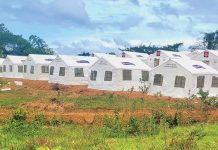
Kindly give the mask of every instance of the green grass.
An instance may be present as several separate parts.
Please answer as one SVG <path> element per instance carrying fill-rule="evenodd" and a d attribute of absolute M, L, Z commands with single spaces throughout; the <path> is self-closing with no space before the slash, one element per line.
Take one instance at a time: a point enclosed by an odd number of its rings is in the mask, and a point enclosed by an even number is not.
<path fill-rule="evenodd" d="M 26 89 L 22 88 L 21 89 L 17 89 L 9 91 L 0 92 L 0 107 L 7 106 L 16 106 L 21 103 L 28 102 L 35 100 L 38 100 L 42 98 L 47 98 L 48 96 L 48 95 L 42 92 L 42 91 L 35 94 L 34 94 L 30 91 Z"/>
<path fill-rule="evenodd" d="M 0 129 L 0 150 L 17 149 L 35 149 L 41 147 L 58 148 L 62 150 L 75 149 L 89 150 L 90 149 L 102 149 L 123 150 L 127 150 L 140 149 L 144 150 L 149 149 L 154 149 L 161 150 L 166 148 L 171 149 L 175 149 L 171 143 L 177 138 L 182 138 L 192 131 L 198 128 L 201 128 L 204 135 L 204 137 L 196 142 L 196 148 L 202 150 L 207 149 L 216 150 L 218 147 L 218 124 L 211 125 L 205 124 L 202 128 L 201 125 L 193 126 L 189 126 L 179 127 L 171 129 L 167 129 L 165 134 L 162 130 L 158 135 L 152 136 L 130 136 L 123 138 L 109 138 L 104 135 L 103 128 L 95 126 L 87 126 L 67 125 L 57 126 L 59 127 L 44 126 L 38 135 L 29 137 L 22 136 L 10 134 L 6 134 Z"/>
<path fill-rule="evenodd" d="M 71 98 L 66 95 L 61 95 L 60 100 L 66 102 L 73 102 L 75 106 L 75 108 L 82 109 L 92 109 L 99 108 L 118 109 L 128 109 L 133 110 L 145 108 L 164 108 L 169 107 L 178 109 L 191 108 L 195 108 L 199 107 L 198 104 L 193 105 L 193 104 L 179 100 L 176 102 L 158 101 L 140 98 L 136 99 L 130 99 L 126 97 L 122 96 L 116 96 L 109 94 L 110 95 L 106 95 L 90 96 L 81 96 L 77 98 Z"/>
<path fill-rule="evenodd" d="M 76 98 L 72 98 L 70 93 L 63 92 L 59 98 L 60 102 L 70 102 L 74 103 L 74 108 L 77 109 L 94 109 L 98 108 L 107 109 L 126 109 L 133 110 L 147 108 L 157 109 L 170 107 L 171 108 L 182 109 L 191 108 L 191 109 L 195 108 L 199 108 L 200 104 L 191 104 L 186 101 L 179 100 L 176 102 L 170 102 L 158 100 L 157 101 L 153 100 L 140 98 L 134 99 L 129 99 L 128 97 L 122 96 L 118 96 L 110 94 L 101 95 L 93 96 L 80 96 Z M 28 102 L 41 99 L 48 100 L 52 97 L 51 95 L 55 96 L 55 91 L 47 91 L 47 92 L 40 90 L 31 90 L 23 88 L 20 88 L 9 91 L 0 92 L 0 107 L 9 106 L 16 106 L 21 103 Z"/>

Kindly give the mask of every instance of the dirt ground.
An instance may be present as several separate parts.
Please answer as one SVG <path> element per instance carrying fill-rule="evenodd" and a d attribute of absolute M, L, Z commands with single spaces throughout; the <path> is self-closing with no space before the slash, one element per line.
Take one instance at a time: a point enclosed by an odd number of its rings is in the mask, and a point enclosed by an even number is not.
<path fill-rule="evenodd" d="M 114 115 L 114 110 L 110 109 L 100 109 L 102 108 L 94 109 L 84 109 L 86 110 L 78 109 L 74 109 L 74 104 L 66 102 L 57 103 L 47 100 L 36 100 L 34 101 L 21 104 L 20 106 L 24 107 L 28 112 L 29 119 L 32 119 L 36 114 L 40 112 L 44 113 L 47 118 L 52 118 L 53 116 L 60 117 L 67 121 L 71 120 L 79 124 L 86 124 L 84 123 L 92 124 L 101 122 L 102 116 L 107 115 Z M 136 98 L 140 98 L 144 96 L 148 99 L 152 101 L 152 100 L 157 101 L 166 101 L 170 103 L 173 103 L 179 100 L 168 97 L 160 97 L 154 96 L 144 95 L 140 92 L 132 92 L 131 94 L 128 92 L 115 92 L 101 91 L 89 89 L 85 86 L 66 86 L 60 85 L 60 90 L 71 94 L 77 96 L 83 95 L 88 96 L 100 95 L 105 94 L 112 94 L 117 95 L 126 96 L 131 99 Z M 174 115 L 177 111 L 181 112 L 183 121 L 186 122 L 192 118 L 193 118 L 197 121 L 204 121 L 206 117 L 204 113 L 200 110 L 196 110 L 188 109 L 177 110 L 174 108 L 164 108 L 158 111 L 163 111 L 170 115 Z M 48 92 L 52 92 L 54 88 L 54 85 L 50 84 L 46 81 L 36 81 L 17 79 L 5 79 L 9 82 L 11 82 L 10 86 L 12 89 L 15 88 L 14 81 L 23 81 L 23 87 L 28 89 L 43 90 Z M 129 110 L 120 110 L 119 113 L 124 119 L 128 117 L 133 114 L 139 117 L 147 116 L 151 115 L 154 110 L 147 108 L 133 111 Z M 14 108 L 0 108 L 0 120 L 4 120 L 4 119 L 9 117 L 14 110 Z M 218 122 L 218 109 L 213 109 L 215 110 L 210 111 L 208 115 L 208 122 Z M 198 100 L 194 100 L 189 103 L 196 103 Z"/>

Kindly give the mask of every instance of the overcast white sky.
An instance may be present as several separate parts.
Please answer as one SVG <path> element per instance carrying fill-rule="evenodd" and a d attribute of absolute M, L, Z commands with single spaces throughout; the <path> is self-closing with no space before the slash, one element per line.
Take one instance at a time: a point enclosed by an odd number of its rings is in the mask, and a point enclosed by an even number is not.
<path fill-rule="evenodd" d="M 202 32 L 208 32 L 218 30 L 218 0 L 133 0 L 6 0 L 0 0 L 0 22 L 4 23 L 14 33 L 22 35 L 26 38 L 33 33 L 45 39 L 49 46 L 54 47 L 61 54 L 71 54 L 80 53 L 84 51 L 105 52 L 117 52 L 118 48 L 128 47 L 132 45 L 147 44 L 151 43 L 158 45 L 163 45 L 172 44 L 178 42 L 184 42 L 186 46 L 194 44 L 196 39 L 200 36 Z"/>

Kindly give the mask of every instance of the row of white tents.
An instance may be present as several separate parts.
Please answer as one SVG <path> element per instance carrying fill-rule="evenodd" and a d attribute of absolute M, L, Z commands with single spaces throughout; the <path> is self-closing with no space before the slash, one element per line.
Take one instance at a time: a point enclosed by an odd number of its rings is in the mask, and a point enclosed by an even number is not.
<path fill-rule="evenodd" d="M 11 78 L 19 78 L 33 80 L 48 80 L 49 83 L 57 83 L 65 85 L 88 85 L 88 87 L 94 89 L 115 91 L 130 90 L 138 91 L 148 89 L 148 93 L 153 95 L 158 94 L 179 98 L 189 97 L 193 95 L 196 95 L 201 88 L 205 91 L 209 91 L 210 96 L 218 96 L 218 52 L 207 50 L 197 50 L 193 52 L 174 52 L 159 50 L 149 56 L 148 54 L 124 51 L 118 55 L 114 55 L 95 53 L 91 57 L 81 56 L 59 55 L 58 56 L 52 55 L 41 55 L 31 54 L 27 57 L 23 56 L 15 56 L 9 55 L 4 59 L 0 59 L 0 77 Z"/>

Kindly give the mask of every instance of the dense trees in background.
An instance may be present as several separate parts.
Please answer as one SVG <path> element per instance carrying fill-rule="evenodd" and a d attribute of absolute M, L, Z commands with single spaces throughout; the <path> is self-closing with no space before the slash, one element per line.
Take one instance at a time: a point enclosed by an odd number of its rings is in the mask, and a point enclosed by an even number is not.
<path fill-rule="evenodd" d="M 23 38 L 21 35 L 16 35 L 11 32 L 6 28 L 4 24 L 0 24 L 0 57 L 4 57 L 7 55 L 19 55 L 38 54 L 52 54 L 55 52 L 50 48 L 49 48 L 45 41 L 42 39 L 34 35 L 31 35 L 28 40 Z"/>
<path fill-rule="evenodd" d="M 39 54 L 54 54 L 54 51 L 50 48 L 49 47 L 44 40 L 39 37 L 35 35 L 30 35 L 29 39 L 25 39 L 20 35 L 16 35 L 11 32 L 6 28 L 4 24 L 0 24 L 0 57 L 4 57 L 7 55 L 18 55 Z M 199 38 L 197 43 L 193 45 L 192 45 L 188 48 L 192 50 L 199 49 L 207 49 L 214 50 L 218 49 L 218 30 L 214 32 L 204 33 L 203 32 L 203 36 Z M 179 51 L 179 48 L 184 44 L 182 43 L 176 43 L 174 44 L 165 46 L 147 45 L 143 45 L 121 49 L 119 50 L 123 50 L 137 52 L 152 54 L 153 53 L 157 50 L 162 50 L 175 51 L 175 52 Z M 88 56 L 92 55 L 88 52 L 84 52 L 78 55 L 82 56 Z"/>
<path fill-rule="evenodd" d="M 129 51 L 138 52 L 150 54 L 154 53 L 156 50 L 165 50 L 178 52 L 180 47 L 184 44 L 182 43 L 176 43 L 176 44 L 164 46 L 160 46 L 150 45 L 149 46 L 143 45 L 132 47 L 124 49 L 120 49 L 122 50 Z"/>
<path fill-rule="evenodd" d="M 218 30 L 214 32 L 203 33 L 203 36 L 199 38 L 197 43 L 193 45 L 192 45 L 188 48 L 192 50 L 199 49 L 205 49 L 214 50 L 218 50 Z"/>

